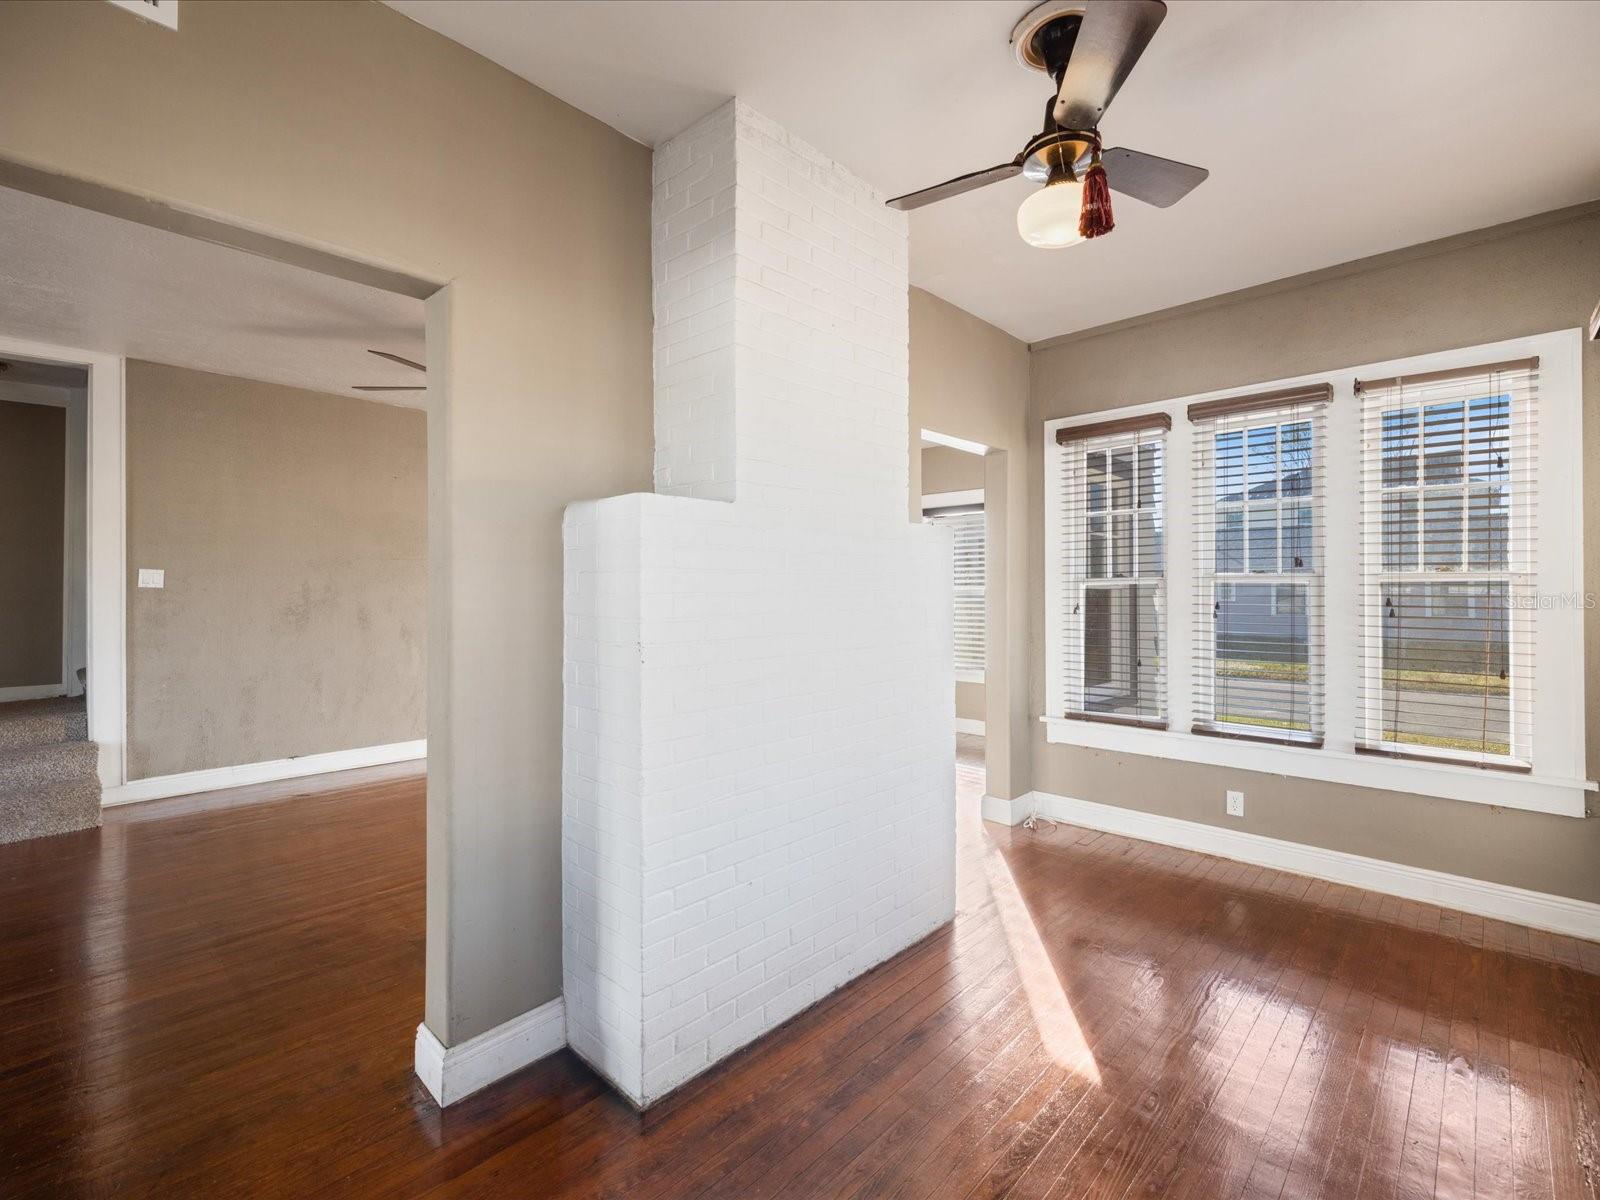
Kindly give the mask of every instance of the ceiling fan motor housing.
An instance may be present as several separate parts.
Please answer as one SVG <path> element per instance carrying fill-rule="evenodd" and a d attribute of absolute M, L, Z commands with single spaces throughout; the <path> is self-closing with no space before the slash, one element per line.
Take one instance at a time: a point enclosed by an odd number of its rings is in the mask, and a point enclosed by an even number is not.
<path fill-rule="evenodd" d="M 1083 0 L 1048 0 L 1028 12 L 1013 29 L 1010 40 L 1020 66 L 1049 74 L 1058 87 L 1074 46 L 1085 10 Z"/>
<path fill-rule="evenodd" d="M 1058 130 L 1052 133 L 1040 134 L 1031 140 L 1024 152 L 1023 174 L 1031 180 L 1042 183 L 1059 181 L 1063 179 L 1080 179 L 1092 161 L 1095 150 L 1100 146 L 1098 136 L 1090 131 Z"/>
<path fill-rule="evenodd" d="M 1033 36 L 1033 48 L 1047 72 L 1059 87 L 1072 53 L 1081 23 L 1081 15 L 1068 14 L 1048 20 Z"/>

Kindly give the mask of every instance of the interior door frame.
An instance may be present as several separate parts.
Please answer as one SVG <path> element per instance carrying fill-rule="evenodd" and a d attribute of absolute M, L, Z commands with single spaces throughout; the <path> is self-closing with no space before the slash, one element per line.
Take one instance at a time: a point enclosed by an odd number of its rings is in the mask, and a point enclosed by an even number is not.
<path fill-rule="evenodd" d="M 0 335 L 0 357 L 83 367 L 87 371 L 86 569 L 85 580 L 88 737 L 98 746 L 98 769 L 102 790 L 120 786 L 126 781 L 127 708 L 126 695 L 126 513 L 124 359 L 116 355 Z"/>

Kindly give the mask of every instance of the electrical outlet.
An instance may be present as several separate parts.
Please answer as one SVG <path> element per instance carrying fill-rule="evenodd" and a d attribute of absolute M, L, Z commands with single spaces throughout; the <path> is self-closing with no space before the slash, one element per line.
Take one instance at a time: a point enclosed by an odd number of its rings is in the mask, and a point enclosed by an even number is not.
<path fill-rule="evenodd" d="M 1242 791 L 1226 791 L 1226 811 L 1228 816 L 1239 817 L 1244 816 L 1244 797 Z"/>
<path fill-rule="evenodd" d="M 160 589 L 164 588 L 164 569 L 139 568 L 138 572 L 137 587 L 142 588 L 149 588 Z"/>

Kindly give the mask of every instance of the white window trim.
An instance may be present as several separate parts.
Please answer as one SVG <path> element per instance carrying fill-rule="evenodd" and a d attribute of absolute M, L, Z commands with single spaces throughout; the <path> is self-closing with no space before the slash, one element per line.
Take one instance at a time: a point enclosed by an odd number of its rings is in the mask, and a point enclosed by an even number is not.
<path fill-rule="evenodd" d="M 1581 817 L 1594 782 L 1586 779 L 1584 715 L 1581 330 L 1571 329 L 1477 346 L 1343 368 L 1113 410 L 1117 418 L 1163 412 L 1173 417 L 1165 451 L 1168 730 L 1155 730 L 1061 718 L 1067 681 L 1060 679 L 1054 622 L 1046 622 L 1047 741 L 1542 812 Z M 1361 419 L 1355 379 L 1416 373 L 1534 355 L 1540 358 L 1539 484 L 1542 496 L 1536 553 L 1539 594 L 1562 600 L 1536 609 L 1537 702 L 1531 774 L 1356 754 L 1355 747 L 1360 638 Z M 1193 431 L 1186 410 L 1193 403 L 1323 382 L 1334 388 L 1326 419 L 1327 488 L 1325 553 L 1326 657 L 1324 748 L 1317 749 L 1210 738 L 1192 734 L 1195 561 L 1191 552 L 1195 520 L 1186 499 L 1192 492 Z M 1052 464 L 1056 429 L 1107 419 L 1105 410 L 1045 423 L 1045 613 L 1059 612 L 1063 545 L 1058 532 L 1065 500 Z"/>
<path fill-rule="evenodd" d="M 969 505 L 982 505 L 985 500 L 985 491 L 981 489 L 965 490 L 926 494 L 922 498 L 922 510 L 925 516 L 929 512 L 936 509 Z"/>

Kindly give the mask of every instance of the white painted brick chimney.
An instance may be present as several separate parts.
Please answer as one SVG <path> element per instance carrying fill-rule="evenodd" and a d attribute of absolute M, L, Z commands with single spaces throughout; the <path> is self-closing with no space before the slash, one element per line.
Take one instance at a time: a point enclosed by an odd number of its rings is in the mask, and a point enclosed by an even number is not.
<path fill-rule="evenodd" d="M 655 151 L 654 218 L 656 492 L 572 505 L 565 520 L 564 982 L 569 1044 L 642 1107 L 949 920 L 954 909 L 954 766 L 948 537 L 907 520 L 908 346 L 906 221 L 860 180 L 738 102 L 733 101 Z"/>

